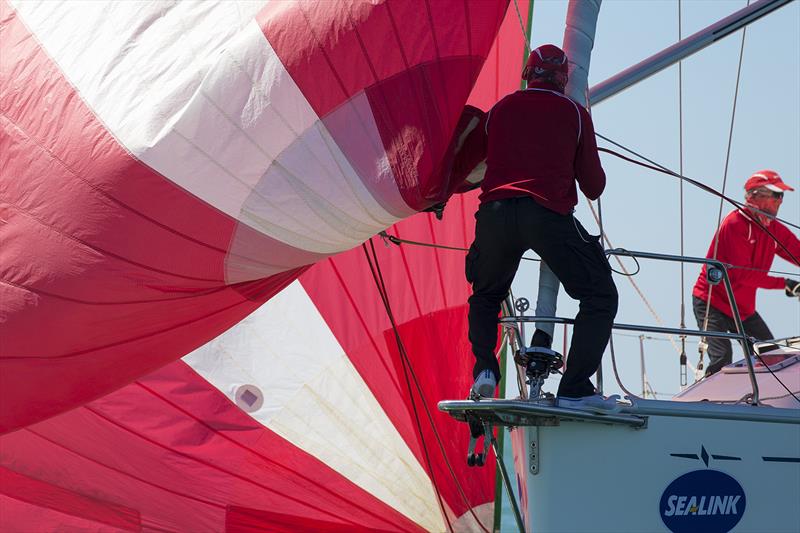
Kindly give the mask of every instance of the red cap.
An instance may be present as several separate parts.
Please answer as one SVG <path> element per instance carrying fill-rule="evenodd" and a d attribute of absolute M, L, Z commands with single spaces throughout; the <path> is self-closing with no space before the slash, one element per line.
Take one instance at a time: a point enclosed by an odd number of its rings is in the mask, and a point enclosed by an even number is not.
<path fill-rule="evenodd" d="M 764 187 L 772 191 L 778 192 L 785 191 L 793 191 L 794 189 L 782 181 L 781 177 L 777 172 L 770 170 L 760 170 L 752 175 L 746 182 L 744 187 L 746 191 L 749 191 L 760 187 Z"/>
<path fill-rule="evenodd" d="M 528 80 L 547 71 L 561 72 L 567 75 L 568 71 L 568 59 L 565 53 L 557 46 L 550 44 L 546 44 L 536 48 L 530 52 L 525 68 L 522 74 L 523 79 Z"/>

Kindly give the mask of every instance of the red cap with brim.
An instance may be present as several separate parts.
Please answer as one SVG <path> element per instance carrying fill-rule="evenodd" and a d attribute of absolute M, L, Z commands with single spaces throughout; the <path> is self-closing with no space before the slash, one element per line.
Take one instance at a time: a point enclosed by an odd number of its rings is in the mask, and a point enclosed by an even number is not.
<path fill-rule="evenodd" d="M 749 191 L 760 187 L 764 187 L 774 192 L 791 191 L 795 189 L 783 182 L 780 176 L 777 172 L 770 170 L 762 170 L 753 174 L 747 181 L 744 187 L 746 191 Z"/>
<path fill-rule="evenodd" d="M 528 79 L 535 74 L 537 75 L 547 71 L 553 71 L 557 72 L 568 73 L 568 60 L 566 54 L 557 46 L 550 44 L 545 44 L 531 51 L 527 61 L 525 69 L 523 71 L 523 79 Z"/>

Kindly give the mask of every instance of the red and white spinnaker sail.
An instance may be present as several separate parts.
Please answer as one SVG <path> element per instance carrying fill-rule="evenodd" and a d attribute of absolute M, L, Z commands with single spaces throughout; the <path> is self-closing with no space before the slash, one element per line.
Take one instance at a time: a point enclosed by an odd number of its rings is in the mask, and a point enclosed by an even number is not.
<path fill-rule="evenodd" d="M 463 396 L 470 383 L 471 356 L 466 338 L 466 285 L 462 252 L 375 243 L 375 256 L 360 244 L 385 228 L 398 237 L 464 248 L 472 239 L 475 194 L 453 197 L 441 222 L 426 214 L 406 217 L 448 198 L 458 184 L 448 182 L 456 125 L 466 102 L 485 109 L 517 85 L 523 50 L 520 22 L 505 0 L 478 2 L 37 2 L 0 0 L 0 329 L 0 472 L 0 530 L 20 530 L 321 531 L 482 529 L 491 525 L 494 467 L 466 471 L 466 431 L 434 409 L 437 400 Z M 397 336 L 369 265 L 380 269 Z"/>

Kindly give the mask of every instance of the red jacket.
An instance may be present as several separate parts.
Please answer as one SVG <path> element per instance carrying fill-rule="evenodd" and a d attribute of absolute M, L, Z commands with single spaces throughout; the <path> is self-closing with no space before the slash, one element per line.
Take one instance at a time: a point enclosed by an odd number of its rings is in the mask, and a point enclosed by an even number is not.
<path fill-rule="evenodd" d="M 777 289 L 785 288 L 785 278 L 771 276 L 764 271 L 770 269 L 776 253 L 788 261 L 800 265 L 800 241 L 786 226 L 774 220 L 767 228 L 789 251 L 791 256 L 771 238 L 763 229 L 737 210 L 727 215 L 719 229 L 719 243 L 716 257 L 719 261 L 743 268 L 730 268 L 728 272 L 741 319 L 746 319 L 755 313 L 756 290 L 760 288 Z M 711 305 L 732 318 L 731 307 L 723 282 L 712 287 Z M 706 267 L 704 264 L 692 294 L 704 300 L 708 298 L 709 285 L 706 275 Z M 707 256 L 712 259 L 714 252 L 714 240 L 712 240 Z"/>
<path fill-rule="evenodd" d="M 585 195 L 591 199 L 597 199 L 605 188 L 605 175 L 599 159 L 591 117 L 585 109 L 547 84 L 539 84 L 534 87 L 509 94 L 499 101 L 490 111 L 487 123 L 488 140 L 486 173 L 482 185 L 481 203 L 514 196 L 531 195 L 542 205 L 561 214 L 569 214 L 577 203 L 576 181 Z"/>

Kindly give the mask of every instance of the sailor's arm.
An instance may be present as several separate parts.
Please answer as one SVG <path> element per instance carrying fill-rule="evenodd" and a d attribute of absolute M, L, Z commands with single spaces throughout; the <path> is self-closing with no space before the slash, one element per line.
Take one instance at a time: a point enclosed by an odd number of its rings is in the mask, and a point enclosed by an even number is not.
<path fill-rule="evenodd" d="M 785 226 L 776 220 L 769 228 L 783 246 L 778 245 L 776 249 L 776 254 L 791 263 L 800 266 L 800 240 Z"/>
<path fill-rule="evenodd" d="M 595 200 L 600 197 L 605 187 L 606 177 L 599 158 L 592 119 L 588 112 L 582 107 L 578 106 L 581 119 L 581 138 L 577 150 L 575 162 L 576 179 L 582 192 L 591 200 Z"/>
<path fill-rule="evenodd" d="M 793 264 L 800 266 L 800 240 L 787 228 L 781 223 L 776 221 L 773 225 L 774 227 L 774 233 L 776 237 L 786 249 L 781 246 L 777 247 L 776 252 L 779 256 Z M 790 297 L 796 297 L 800 296 L 800 281 L 788 278 L 784 278 L 784 284 L 785 294 Z"/>

